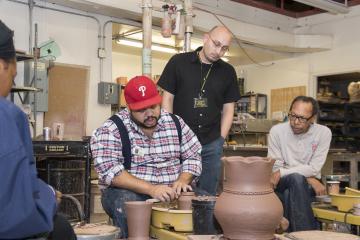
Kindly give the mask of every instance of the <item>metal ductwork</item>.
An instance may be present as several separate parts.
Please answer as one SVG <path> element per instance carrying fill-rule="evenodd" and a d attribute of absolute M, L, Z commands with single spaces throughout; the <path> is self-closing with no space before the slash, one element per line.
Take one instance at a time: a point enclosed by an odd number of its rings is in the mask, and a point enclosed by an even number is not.
<path fill-rule="evenodd" d="M 329 0 L 293 0 L 297 2 L 298 2 L 311 6 L 327 11 L 334 14 L 345 14 L 349 12 L 350 11 L 347 5 L 347 0 L 345 0 L 344 4 L 335 1 Z"/>

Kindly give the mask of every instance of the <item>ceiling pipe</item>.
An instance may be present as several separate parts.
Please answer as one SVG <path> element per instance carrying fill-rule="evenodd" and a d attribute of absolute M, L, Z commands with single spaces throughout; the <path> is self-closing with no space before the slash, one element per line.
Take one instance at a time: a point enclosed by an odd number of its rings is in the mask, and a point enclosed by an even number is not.
<path fill-rule="evenodd" d="M 186 52 L 190 52 L 191 50 L 191 37 L 193 33 L 193 23 L 192 19 L 193 17 L 192 0 L 184 0 L 184 7 L 186 15 L 185 18 L 185 34 L 184 47 L 184 51 Z"/>
<path fill-rule="evenodd" d="M 293 0 L 297 2 L 298 2 L 311 6 L 327 11 L 334 14 L 345 14 L 350 12 L 348 11 L 350 11 L 348 7 L 347 0 L 345 0 L 345 3 L 343 4 L 330 0 Z"/>
<path fill-rule="evenodd" d="M 142 60 L 142 74 L 147 76 L 152 79 L 152 72 L 151 74 L 152 68 L 151 48 L 152 40 L 152 1 L 150 0 L 143 0 L 142 5 L 143 19 L 142 17 L 143 27 L 143 39 Z"/>
<path fill-rule="evenodd" d="M 34 6 L 35 4 L 33 0 L 28 0 L 29 14 L 29 53 L 32 54 L 33 54 L 33 42 L 32 38 L 33 32 L 33 12 Z"/>

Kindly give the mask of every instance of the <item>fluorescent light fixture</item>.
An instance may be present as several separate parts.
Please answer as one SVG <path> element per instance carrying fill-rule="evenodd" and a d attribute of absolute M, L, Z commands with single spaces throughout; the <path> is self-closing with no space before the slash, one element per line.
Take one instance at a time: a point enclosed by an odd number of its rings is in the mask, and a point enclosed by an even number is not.
<path fill-rule="evenodd" d="M 178 53 L 178 51 L 172 48 L 160 46 L 154 45 L 152 45 L 151 48 L 152 50 L 157 51 L 168 53 L 174 53 L 172 54 Z"/>
<path fill-rule="evenodd" d="M 143 48 L 143 43 L 139 41 L 126 39 L 120 39 L 116 40 L 116 42 L 121 45 L 124 45 L 139 48 Z M 169 53 L 174 54 L 179 52 L 174 48 L 164 46 L 160 45 L 152 44 L 151 49 L 155 51 Z"/>
<path fill-rule="evenodd" d="M 293 0 L 297 2 L 298 2 L 311 6 L 327 11 L 334 14 L 340 14 L 338 13 L 344 14 L 348 13 L 350 11 L 348 7 L 347 6 L 347 1 L 345 0 L 345 4 L 340 3 L 330 0 Z"/>

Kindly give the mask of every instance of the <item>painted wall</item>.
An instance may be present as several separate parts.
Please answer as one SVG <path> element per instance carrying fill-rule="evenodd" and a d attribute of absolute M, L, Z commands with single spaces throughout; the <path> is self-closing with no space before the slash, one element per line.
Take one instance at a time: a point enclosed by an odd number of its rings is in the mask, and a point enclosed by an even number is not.
<path fill-rule="evenodd" d="M 107 119 L 111 113 L 110 105 L 102 105 L 97 102 L 97 85 L 100 81 L 100 62 L 97 56 L 97 50 L 99 45 L 98 34 L 99 26 L 94 19 L 85 17 L 38 8 L 34 8 L 34 23 L 38 23 L 38 43 L 44 42 L 50 39 L 54 39 L 61 49 L 61 56 L 56 59 L 56 62 L 60 63 L 84 66 L 90 70 L 89 79 L 87 111 L 86 135 L 89 135 Z M 111 24 L 107 24 L 106 29 L 106 57 L 103 64 L 103 81 L 111 82 L 115 82 L 117 76 L 126 76 L 129 78 L 141 74 L 141 55 L 120 54 L 111 52 L 111 39 L 112 29 Z M 29 13 L 27 5 L 6 1 L 0 1 L 0 19 L 6 23 L 15 33 L 15 44 L 17 49 L 24 50 L 29 52 Z M 153 76 L 161 73 L 167 61 L 153 58 L 152 71 Z M 18 75 L 15 81 L 19 85 L 23 84 L 23 66 L 21 62 L 18 65 Z M 43 113 L 37 114 L 37 135 L 42 133 L 43 123 Z M 99 20 L 102 27 L 110 18 L 101 15 L 91 14 Z M 68 8 L 56 6 L 56 9 L 87 14 L 87 13 Z M 43 6 L 52 8 L 56 5 L 39 2 Z"/>
<path fill-rule="evenodd" d="M 98 32 L 99 26 L 95 20 L 90 18 L 52 11 L 38 8 L 34 8 L 34 23 L 38 23 L 39 43 L 44 42 L 52 38 L 57 42 L 61 50 L 61 56 L 56 59 L 56 62 L 70 64 L 85 66 L 90 68 L 87 109 L 88 107 L 86 133 L 87 135 L 91 134 L 92 130 L 96 128 L 110 115 L 111 111 L 110 106 L 97 104 L 97 84 L 100 80 L 99 60 L 97 56 L 98 42 Z M 29 14 L 27 5 L 6 1 L 0 1 L 0 19 L 6 23 L 15 33 L 15 44 L 17 49 L 29 51 Z M 107 37 L 106 46 L 108 50 L 106 58 L 104 62 L 104 81 L 111 81 L 111 37 Z M 37 125 L 37 134 L 41 134 L 42 124 L 42 114 L 38 114 Z M 109 18 L 98 15 L 94 15 L 100 21 L 101 27 Z M 19 63 L 19 73 L 16 82 L 22 84 L 22 79 L 21 69 Z M 111 36 L 111 24 L 107 26 L 106 36 Z M 54 7 L 54 5 L 40 2 L 46 7 Z M 59 9 L 76 12 L 76 10 L 57 7 Z"/>
<path fill-rule="evenodd" d="M 141 75 L 142 71 L 142 59 L 140 55 L 137 55 L 121 53 L 113 52 L 112 55 L 112 71 L 113 81 L 115 81 L 117 77 L 124 76 L 128 77 L 128 80 L 135 76 L 140 75 Z M 162 72 L 167 62 L 166 60 L 163 60 L 152 58 L 152 75 L 160 75 Z"/>
<path fill-rule="evenodd" d="M 270 95 L 271 89 L 306 85 L 308 95 L 312 96 L 316 96 L 316 80 L 317 76 L 358 71 L 360 71 L 360 30 L 356 27 L 360 21 L 360 7 L 352 7 L 349 15 L 335 16 L 328 14 L 322 14 L 300 19 L 298 23 L 299 27 L 296 31 L 297 33 L 333 35 L 333 47 L 331 50 L 322 52 L 296 56 L 286 60 L 276 61 L 273 65 L 266 67 L 261 67 L 256 65 L 238 66 L 236 71 L 244 70 L 245 82 L 245 90 L 268 94 L 268 109 L 270 114 Z"/>
<path fill-rule="evenodd" d="M 285 60 L 278 61 L 273 65 L 266 67 L 260 67 L 256 65 L 238 66 L 237 71 L 244 70 L 246 90 L 250 90 L 268 94 L 270 103 L 270 90 L 276 88 L 307 85 L 309 95 L 314 96 L 315 92 L 314 85 L 316 76 L 336 73 L 340 73 L 360 70 L 360 31 L 356 27 L 360 21 L 360 7 L 352 7 L 350 14 L 335 16 L 328 14 L 322 14 L 298 20 L 297 27 L 294 31 L 299 34 L 320 34 L 333 36 L 333 49 L 325 52 L 301 55 Z M 39 26 L 39 43 L 43 42 L 53 37 L 60 46 L 62 54 L 56 61 L 62 63 L 86 66 L 90 68 L 90 82 L 88 92 L 87 134 L 91 134 L 92 130 L 98 127 L 111 113 L 110 106 L 97 104 L 97 85 L 100 80 L 99 60 L 97 56 L 98 40 L 98 25 L 93 19 L 61 13 L 43 9 L 35 8 L 34 13 L 34 20 Z M 141 56 L 135 56 L 116 54 L 111 55 L 111 24 L 108 24 L 106 32 L 106 37 L 107 56 L 104 62 L 104 81 L 114 81 L 116 76 L 125 75 L 130 77 L 141 73 Z M 15 30 L 15 43 L 17 48 L 25 50 L 29 48 L 28 43 L 29 27 L 28 6 L 6 1 L 0 1 L 0 18 Z M 153 74 L 160 74 L 166 62 L 159 60 L 153 59 Z M 99 19 L 101 26 L 110 18 L 100 15 L 94 15 Z M 54 5 L 42 2 L 43 6 L 54 7 Z M 59 8 L 70 11 L 77 11 L 69 8 Z M 114 58 L 114 64 L 112 64 L 112 58 Z"/>

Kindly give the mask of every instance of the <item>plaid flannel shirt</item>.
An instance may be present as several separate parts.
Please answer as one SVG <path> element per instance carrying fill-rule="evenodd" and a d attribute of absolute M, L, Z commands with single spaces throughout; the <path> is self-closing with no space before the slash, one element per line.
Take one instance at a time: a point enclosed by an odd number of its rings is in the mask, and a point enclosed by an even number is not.
<path fill-rule="evenodd" d="M 182 143 L 180 147 L 179 142 L 179 138 L 175 123 L 167 111 L 161 109 L 161 114 L 157 125 L 151 139 L 147 137 L 137 125 L 131 120 L 129 111 L 126 108 L 117 114 L 121 119 L 128 130 L 132 151 L 131 168 L 129 173 L 138 178 L 149 182 L 153 184 L 165 184 L 170 185 L 177 179 L 180 173 L 185 172 L 189 173 L 196 177 L 200 176 L 202 167 L 201 162 L 201 145 L 196 136 L 180 117 L 179 118 L 182 131 Z M 113 178 L 121 173 L 124 169 L 124 158 L 122 154 L 122 144 L 120 134 L 116 126 L 111 120 L 107 120 L 101 127 L 94 131 L 91 140 L 91 148 L 95 169 L 99 176 L 99 183 L 103 185 L 110 186 Z M 141 149 L 136 155 L 134 148 Z M 180 165 L 180 155 L 184 161 Z"/>

